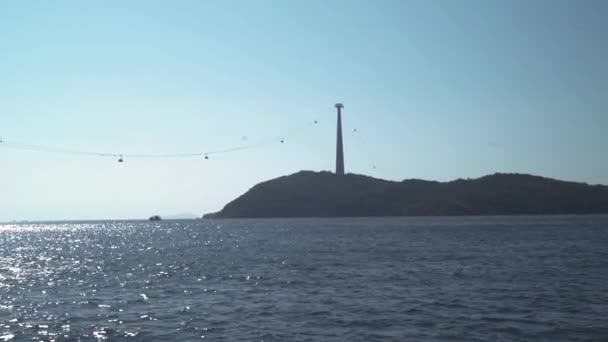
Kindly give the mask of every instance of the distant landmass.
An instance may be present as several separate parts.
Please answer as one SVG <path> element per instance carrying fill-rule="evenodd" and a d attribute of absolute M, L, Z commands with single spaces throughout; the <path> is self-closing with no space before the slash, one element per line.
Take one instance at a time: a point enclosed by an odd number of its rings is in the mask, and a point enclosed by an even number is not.
<path fill-rule="evenodd" d="M 185 212 L 187 213 L 180 213 L 172 215 L 167 215 L 162 218 L 164 218 L 170 220 L 190 219 L 196 219 L 201 217 L 190 213 Z"/>
<path fill-rule="evenodd" d="M 383 180 L 356 174 L 338 175 L 328 172 L 301 171 L 297 173 L 260 183 L 238 198 L 229 203 L 220 212 L 203 215 L 206 218 L 330 217 L 393 216 L 498 215 L 533 214 L 581 214 L 608 213 L 608 186 L 564 181 L 531 175 L 498 173 L 475 179 L 460 179 L 448 182 L 441 182 L 412 179 L 399 182 Z"/>

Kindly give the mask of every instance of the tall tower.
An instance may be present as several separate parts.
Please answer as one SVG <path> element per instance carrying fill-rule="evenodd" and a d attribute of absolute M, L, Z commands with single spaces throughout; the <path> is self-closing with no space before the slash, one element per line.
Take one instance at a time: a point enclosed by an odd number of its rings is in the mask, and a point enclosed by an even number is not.
<path fill-rule="evenodd" d="M 342 134 L 342 129 L 341 110 L 344 106 L 340 103 L 336 103 L 335 106 L 337 110 L 337 139 L 336 162 L 336 172 L 335 170 L 336 175 L 345 175 L 344 162 L 343 139 Z"/>

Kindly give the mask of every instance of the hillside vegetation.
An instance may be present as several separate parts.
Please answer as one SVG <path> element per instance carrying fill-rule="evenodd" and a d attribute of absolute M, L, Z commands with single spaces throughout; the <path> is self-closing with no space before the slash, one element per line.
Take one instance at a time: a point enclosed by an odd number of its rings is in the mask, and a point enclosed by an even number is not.
<path fill-rule="evenodd" d="M 608 186 L 563 181 L 523 174 L 496 174 L 474 179 L 439 182 L 412 179 L 399 182 L 383 180 L 361 175 L 351 174 L 339 176 L 329 172 L 302 171 L 297 173 L 260 183 L 238 198 L 226 205 L 219 213 L 204 215 L 208 218 L 312 217 L 375 216 L 467 215 L 553 214 L 575 214 L 608 213 Z"/>

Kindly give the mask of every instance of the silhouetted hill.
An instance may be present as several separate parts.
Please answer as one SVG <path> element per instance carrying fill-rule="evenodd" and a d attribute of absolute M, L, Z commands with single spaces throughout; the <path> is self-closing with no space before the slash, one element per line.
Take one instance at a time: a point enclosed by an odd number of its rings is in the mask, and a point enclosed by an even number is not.
<path fill-rule="evenodd" d="M 445 183 L 412 179 L 399 182 L 390 181 L 354 174 L 339 176 L 329 172 L 302 171 L 291 175 L 282 177 L 258 184 L 243 195 L 228 204 L 218 213 L 205 215 L 205 218 L 311 217 L 370 216 L 469 215 L 550 214 L 573 214 L 608 213 L 608 186 L 563 181 L 523 174 L 495 174 L 476 179 L 458 180 Z"/>

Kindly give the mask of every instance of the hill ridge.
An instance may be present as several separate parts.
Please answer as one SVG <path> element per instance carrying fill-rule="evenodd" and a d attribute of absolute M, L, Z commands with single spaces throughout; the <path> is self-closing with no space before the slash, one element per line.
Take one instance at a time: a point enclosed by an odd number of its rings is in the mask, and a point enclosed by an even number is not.
<path fill-rule="evenodd" d="M 206 218 L 312 217 L 367 216 L 486 215 L 535 214 L 575 214 L 608 213 L 608 186 L 560 180 L 521 173 L 496 173 L 472 179 L 459 179 L 443 182 L 415 179 L 405 179 L 401 181 L 386 180 L 352 173 L 341 176 L 325 171 L 301 171 L 283 176 L 256 184 L 244 194 L 230 202 L 219 212 L 205 215 Z"/>

